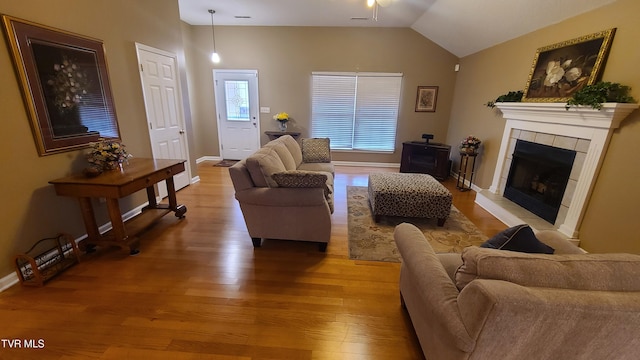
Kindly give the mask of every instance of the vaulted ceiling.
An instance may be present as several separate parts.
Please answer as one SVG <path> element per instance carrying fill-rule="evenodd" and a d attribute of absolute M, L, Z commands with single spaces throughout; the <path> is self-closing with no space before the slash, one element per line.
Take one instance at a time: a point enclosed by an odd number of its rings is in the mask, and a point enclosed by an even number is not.
<path fill-rule="evenodd" d="M 211 25 L 211 16 L 207 9 L 215 10 L 214 25 L 247 26 L 331 26 L 354 27 L 410 27 L 460 58 L 577 15 L 617 1 L 615 0 L 410 0 L 378 0 L 377 21 L 372 8 L 367 7 L 366 0 L 179 0 L 180 18 L 191 25 Z"/>

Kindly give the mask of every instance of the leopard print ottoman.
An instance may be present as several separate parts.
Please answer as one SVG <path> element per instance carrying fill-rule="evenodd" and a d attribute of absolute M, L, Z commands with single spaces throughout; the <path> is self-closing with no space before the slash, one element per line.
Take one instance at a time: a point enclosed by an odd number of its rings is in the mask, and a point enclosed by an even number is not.
<path fill-rule="evenodd" d="M 369 175 L 368 187 L 369 201 L 374 219 L 377 223 L 381 216 L 421 217 L 438 219 L 438 226 L 443 226 L 451 211 L 452 195 L 448 189 L 431 176 L 426 174 L 394 173 L 375 173 Z"/>

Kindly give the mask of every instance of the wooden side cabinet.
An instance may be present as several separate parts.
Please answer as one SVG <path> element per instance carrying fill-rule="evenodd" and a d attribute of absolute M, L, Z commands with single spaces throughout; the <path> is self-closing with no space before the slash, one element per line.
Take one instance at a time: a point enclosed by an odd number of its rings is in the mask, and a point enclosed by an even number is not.
<path fill-rule="evenodd" d="M 400 170 L 401 173 L 423 173 L 428 174 L 439 180 L 444 180 L 449 176 L 450 168 L 450 159 L 449 161 L 451 146 L 439 143 L 431 143 L 412 141 L 403 143 L 402 156 Z"/>

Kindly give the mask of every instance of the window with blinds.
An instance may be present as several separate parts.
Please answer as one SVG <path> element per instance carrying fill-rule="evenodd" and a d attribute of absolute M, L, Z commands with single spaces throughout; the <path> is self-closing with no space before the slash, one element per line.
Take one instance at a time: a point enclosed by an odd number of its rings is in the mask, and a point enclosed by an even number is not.
<path fill-rule="evenodd" d="M 386 152 L 394 152 L 399 102 L 402 78 L 402 73 L 339 73 L 313 72 L 312 77 L 312 129 L 311 133 L 313 137 L 327 137 L 331 139 L 331 148 L 335 150 L 352 150 Z"/>

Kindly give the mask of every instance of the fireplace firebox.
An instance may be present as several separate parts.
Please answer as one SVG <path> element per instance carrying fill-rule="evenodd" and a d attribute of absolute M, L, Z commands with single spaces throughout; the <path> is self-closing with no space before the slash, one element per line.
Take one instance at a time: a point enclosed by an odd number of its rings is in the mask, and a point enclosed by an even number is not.
<path fill-rule="evenodd" d="M 557 217 L 568 181 L 576 154 L 574 151 L 517 139 L 503 196 L 549 222 L 553 224 Z"/>

